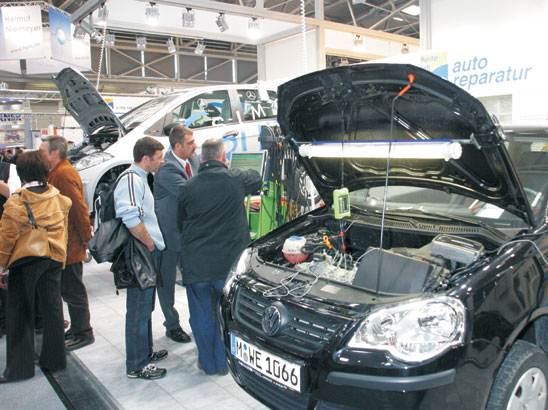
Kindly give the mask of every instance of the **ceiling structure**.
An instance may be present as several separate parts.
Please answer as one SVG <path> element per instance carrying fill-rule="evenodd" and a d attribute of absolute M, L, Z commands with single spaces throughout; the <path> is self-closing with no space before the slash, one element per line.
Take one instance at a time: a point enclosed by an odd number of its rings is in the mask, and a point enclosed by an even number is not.
<path fill-rule="evenodd" d="M 92 82 L 96 80 L 102 47 L 106 50 L 101 66 L 101 92 L 137 92 L 152 87 L 173 88 L 204 84 L 235 82 L 242 83 L 257 81 L 257 46 L 302 31 L 302 6 L 307 19 L 317 18 L 316 2 L 323 2 L 323 16 L 326 21 L 416 38 L 419 38 L 419 16 L 403 12 L 410 6 L 418 6 L 419 0 L 178 0 L 155 0 L 162 13 L 160 26 L 152 28 L 145 24 L 145 9 L 150 3 L 144 0 L 106 0 L 106 6 L 109 11 L 106 30 L 115 36 L 115 45 L 110 47 L 91 41 L 92 73 L 85 73 Z M 49 4 L 75 17 L 72 23 L 89 22 L 92 29 L 98 13 L 97 8 L 105 1 L 95 0 L 48 0 Z M 9 89 L 51 89 L 50 75 L 5 75 L 0 71 L 0 81 L 7 82 Z M 257 17 L 261 25 L 261 39 L 251 41 L 245 33 L 251 17 Z M 190 7 L 195 12 L 196 26 L 190 29 L 181 26 L 181 12 Z M 215 22 L 218 15 L 223 12 L 231 30 L 220 32 Z M 137 49 L 136 38 L 146 36 L 146 49 Z M 165 45 L 170 38 L 174 41 L 175 53 L 170 53 Z M 328 66 L 337 63 L 338 59 L 328 57 Z M 206 47 L 200 55 L 196 49 L 200 43 Z M 90 12 L 94 12 L 92 20 L 88 18 Z M 104 31 L 96 27 L 98 34 Z"/>

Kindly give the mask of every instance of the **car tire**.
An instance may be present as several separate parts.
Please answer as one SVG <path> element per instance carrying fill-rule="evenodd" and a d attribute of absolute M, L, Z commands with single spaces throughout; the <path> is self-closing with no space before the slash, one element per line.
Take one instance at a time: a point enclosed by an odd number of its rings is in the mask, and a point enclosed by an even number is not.
<path fill-rule="evenodd" d="M 548 363 L 548 358 L 545 352 L 534 344 L 519 339 L 512 347 L 498 372 L 485 410 L 509 410 L 516 409 L 547 410 Z"/>

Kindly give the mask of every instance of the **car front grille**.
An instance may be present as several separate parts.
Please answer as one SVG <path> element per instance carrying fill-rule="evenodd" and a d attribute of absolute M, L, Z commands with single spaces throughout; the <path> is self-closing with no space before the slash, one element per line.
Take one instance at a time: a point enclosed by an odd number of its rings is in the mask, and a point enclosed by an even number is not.
<path fill-rule="evenodd" d="M 287 389 L 278 388 L 274 383 L 263 379 L 245 368 L 235 359 L 235 365 L 241 380 L 253 393 L 260 397 L 272 407 L 280 409 L 293 409 L 291 410 L 307 409 L 310 396 L 309 394 L 300 393 Z"/>
<path fill-rule="evenodd" d="M 274 301 L 244 287 L 239 287 L 234 306 L 234 317 L 237 322 L 264 338 L 275 341 L 276 345 L 284 347 L 288 351 L 309 355 L 321 350 L 345 323 L 344 319 L 323 314 L 316 311 L 311 311 L 299 306 L 288 304 L 284 304 L 289 314 L 289 323 L 281 330 L 279 334 L 272 337 L 266 336 L 262 329 L 262 320 L 265 309 Z"/>

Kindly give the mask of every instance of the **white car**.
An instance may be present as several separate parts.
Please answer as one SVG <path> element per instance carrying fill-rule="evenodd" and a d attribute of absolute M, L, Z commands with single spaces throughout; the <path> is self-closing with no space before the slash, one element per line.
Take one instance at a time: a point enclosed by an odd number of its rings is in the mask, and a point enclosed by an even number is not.
<path fill-rule="evenodd" d="M 84 143 L 70 152 L 69 159 L 80 174 L 83 184 L 86 203 L 92 213 L 94 200 L 102 189 L 113 182 L 119 174 L 133 162 L 133 146 L 138 139 L 145 136 L 154 137 L 169 149 L 168 131 L 175 125 L 182 124 L 192 128 L 199 151 L 204 140 L 211 138 L 219 138 L 225 141 L 228 159 L 233 152 L 257 152 L 262 148 L 258 138 L 263 126 L 276 128 L 277 101 L 276 90 L 256 85 L 221 85 L 193 88 L 180 92 L 156 98 L 145 103 L 118 118 L 89 81 L 80 73 L 70 68 L 65 68 L 53 79 L 60 91 L 65 107 L 78 122 L 84 132 Z"/>

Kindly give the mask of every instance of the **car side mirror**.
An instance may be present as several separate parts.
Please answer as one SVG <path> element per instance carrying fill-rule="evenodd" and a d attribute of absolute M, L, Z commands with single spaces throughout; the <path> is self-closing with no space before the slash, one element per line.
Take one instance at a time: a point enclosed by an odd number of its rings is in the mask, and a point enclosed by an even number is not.
<path fill-rule="evenodd" d="M 169 124 L 165 126 L 164 126 L 163 130 L 163 134 L 169 136 L 171 129 L 178 125 L 183 125 L 183 123 L 181 122 L 174 122 Z"/>

